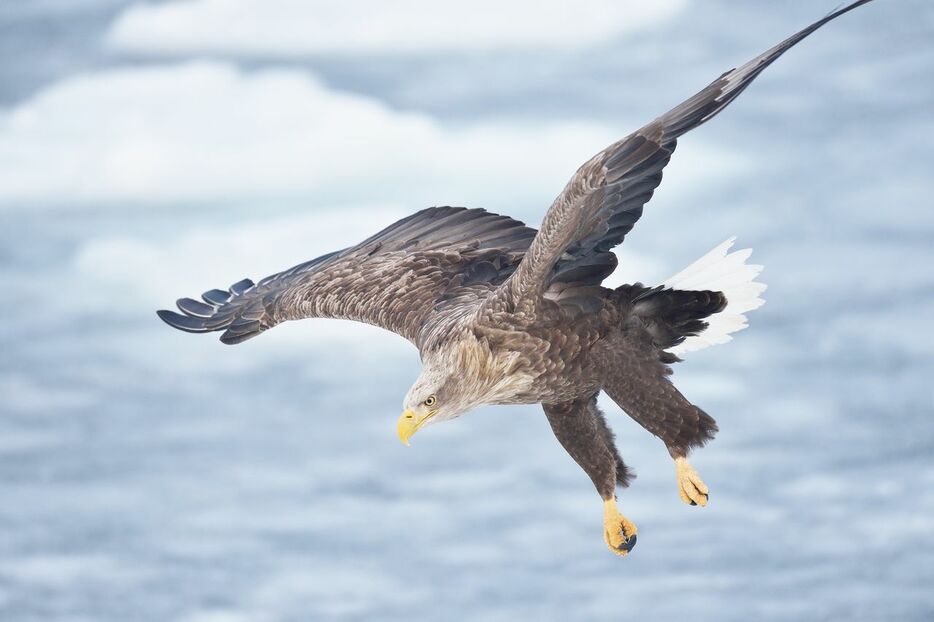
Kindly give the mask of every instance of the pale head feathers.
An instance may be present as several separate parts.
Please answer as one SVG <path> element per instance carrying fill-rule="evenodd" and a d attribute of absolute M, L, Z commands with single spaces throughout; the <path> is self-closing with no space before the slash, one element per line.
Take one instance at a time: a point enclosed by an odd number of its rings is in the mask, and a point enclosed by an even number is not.
<path fill-rule="evenodd" d="M 403 403 L 404 408 L 419 413 L 429 409 L 424 403 L 430 397 L 434 395 L 437 401 L 430 409 L 438 411 L 431 419 L 431 423 L 454 418 L 480 405 L 501 403 L 528 389 L 534 376 L 522 372 L 518 352 L 494 351 L 486 340 L 468 334 L 440 349 L 424 355 L 422 372 L 408 392 Z"/>

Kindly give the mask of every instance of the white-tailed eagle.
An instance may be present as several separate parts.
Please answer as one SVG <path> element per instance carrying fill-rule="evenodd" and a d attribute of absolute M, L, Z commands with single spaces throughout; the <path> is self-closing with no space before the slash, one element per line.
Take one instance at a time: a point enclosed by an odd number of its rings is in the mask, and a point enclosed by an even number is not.
<path fill-rule="evenodd" d="M 669 380 L 670 366 L 682 352 L 729 340 L 729 334 L 746 326 L 743 313 L 760 305 L 764 285 L 754 282 L 760 268 L 744 264 L 749 251 L 729 254 L 727 242 L 658 287 L 635 284 L 609 289 L 600 285 L 618 264 L 612 249 L 624 240 L 662 180 L 662 172 L 682 135 L 716 116 L 779 56 L 826 23 L 870 0 L 861 0 L 837 10 L 745 64 L 727 72 L 692 97 L 583 163 L 551 206 L 537 231 L 511 218 L 476 209 L 432 207 L 413 214 L 355 246 L 320 257 L 258 281 L 242 280 L 226 290 L 205 291 L 200 301 L 184 297 L 176 303 L 182 313 L 159 311 L 159 317 L 175 328 L 195 333 L 221 331 L 223 343 L 238 344 L 284 321 L 315 317 L 352 319 L 376 325 L 404 336 L 419 349 L 424 370 L 406 395 L 397 428 L 404 443 L 420 428 L 458 416 L 483 404 L 541 404 L 557 439 L 591 478 L 604 503 L 604 537 L 612 552 L 625 556 L 636 543 L 636 526 L 617 510 L 615 488 L 628 486 L 631 475 L 615 447 L 613 435 L 596 403 L 602 390 L 639 424 L 664 442 L 675 463 L 679 495 L 689 505 L 707 505 L 708 488 L 686 460 L 689 451 L 710 441 L 718 429 L 712 417 L 686 399 Z"/>

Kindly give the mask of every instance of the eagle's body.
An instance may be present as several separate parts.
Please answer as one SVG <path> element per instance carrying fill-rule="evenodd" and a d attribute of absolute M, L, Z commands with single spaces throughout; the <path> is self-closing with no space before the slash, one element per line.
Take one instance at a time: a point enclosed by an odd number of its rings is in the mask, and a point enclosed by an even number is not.
<path fill-rule="evenodd" d="M 618 263 L 611 249 L 623 241 L 658 185 L 679 137 L 721 112 L 767 65 L 823 24 L 870 0 L 860 0 L 831 14 L 744 65 L 722 75 L 702 91 L 584 163 L 552 205 L 538 231 L 515 220 L 478 209 L 435 207 L 411 215 L 355 246 L 329 254 L 253 283 L 245 279 L 224 290 L 205 291 L 203 302 L 185 298 L 177 301 L 182 314 L 161 310 L 159 316 L 174 327 L 191 332 L 223 331 L 222 342 L 240 343 L 283 321 L 313 317 L 345 318 L 377 325 L 407 337 L 420 351 L 424 370 L 407 395 L 397 429 L 405 442 L 422 426 L 458 416 L 482 404 L 541 404 L 557 439 L 592 479 L 604 502 L 605 539 L 614 552 L 625 555 L 635 543 L 635 526 L 616 510 L 615 489 L 631 479 L 595 399 L 602 390 L 644 428 L 663 440 L 676 465 L 680 497 L 690 504 L 706 505 L 708 489 L 686 461 L 687 452 L 712 438 L 717 429 L 713 419 L 682 396 L 667 377 L 679 353 L 728 340 L 730 333 L 745 327 L 744 313 L 760 305 L 764 286 L 754 281 L 760 267 L 745 265 L 748 250 L 727 254 L 728 242 L 656 288 L 636 284 L 610 289 L 600 285 Z"/>

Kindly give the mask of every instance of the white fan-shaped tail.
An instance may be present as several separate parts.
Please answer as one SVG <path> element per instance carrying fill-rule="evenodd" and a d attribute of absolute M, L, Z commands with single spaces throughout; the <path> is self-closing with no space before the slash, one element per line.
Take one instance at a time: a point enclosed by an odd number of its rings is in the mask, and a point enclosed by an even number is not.
<path fill-rule="evenodd" d="M 708 326 L 701 334 L 689 337 L 667 351 L 680 356 L 685 353 L 728 342 L 732 339 L 731 334 L 747 327 L 746 313 L 759 307 L 765 302 L 760 296 L 766 289 L 767 285 L 754 281 L 764 267 L 746 263 L 753 249 L 745 249 L 729 252 L 735 240 L 734 236 L 719 245 L 677 274 L 666 280 L 663 285 L 672 289 L 700 291 L 705 290 L 723 292 L 727 299 L 726 309 L 707 318 Z"/>

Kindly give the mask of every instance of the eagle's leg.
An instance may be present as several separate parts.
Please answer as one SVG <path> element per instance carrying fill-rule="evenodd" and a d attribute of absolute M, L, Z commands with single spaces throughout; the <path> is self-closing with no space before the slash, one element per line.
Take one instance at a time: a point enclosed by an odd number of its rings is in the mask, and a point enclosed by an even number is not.
<path fill-rule="evenodd" d="M 709 494 L 709 489 L 684 456 L 680 456 L 674 458 L 679 491 L 679 495 L 684 502 L 690 505 L 695 505 L 706 506 Z"/>
<path fill-rule="evenodd" d="M 616 485 L 626 487 L 633 476 L 624 463 L 615 446 L 614 437 L 596 403 L 596 394 L 590 398 L 554 404 L 543 404 L 544 411 L 556 437 L 569 454 L 584 470 L 592 480 L 604 503 L 604 539 L 612 552 L 621 556 L 626 555 L 636 544 L 636 525 L 618 512 L 615 494 Z"/>
<path fill-rule="evenodd" d="M 670 369 L 658 360 L 657 356 L 642 361 L 627 361 L 621 365 L 620 373 L 604 385 L 604 390 L 619 406 L 637 422 L 664 442 L 675 463 L 679 496 L 686 504 L 704 506 L 708 504 L 709 489 L 686 459 L 691 449 L 702 446 L 714 436 L 718 429 L 714 419 L 686 399 L 669 380 Z"/>

